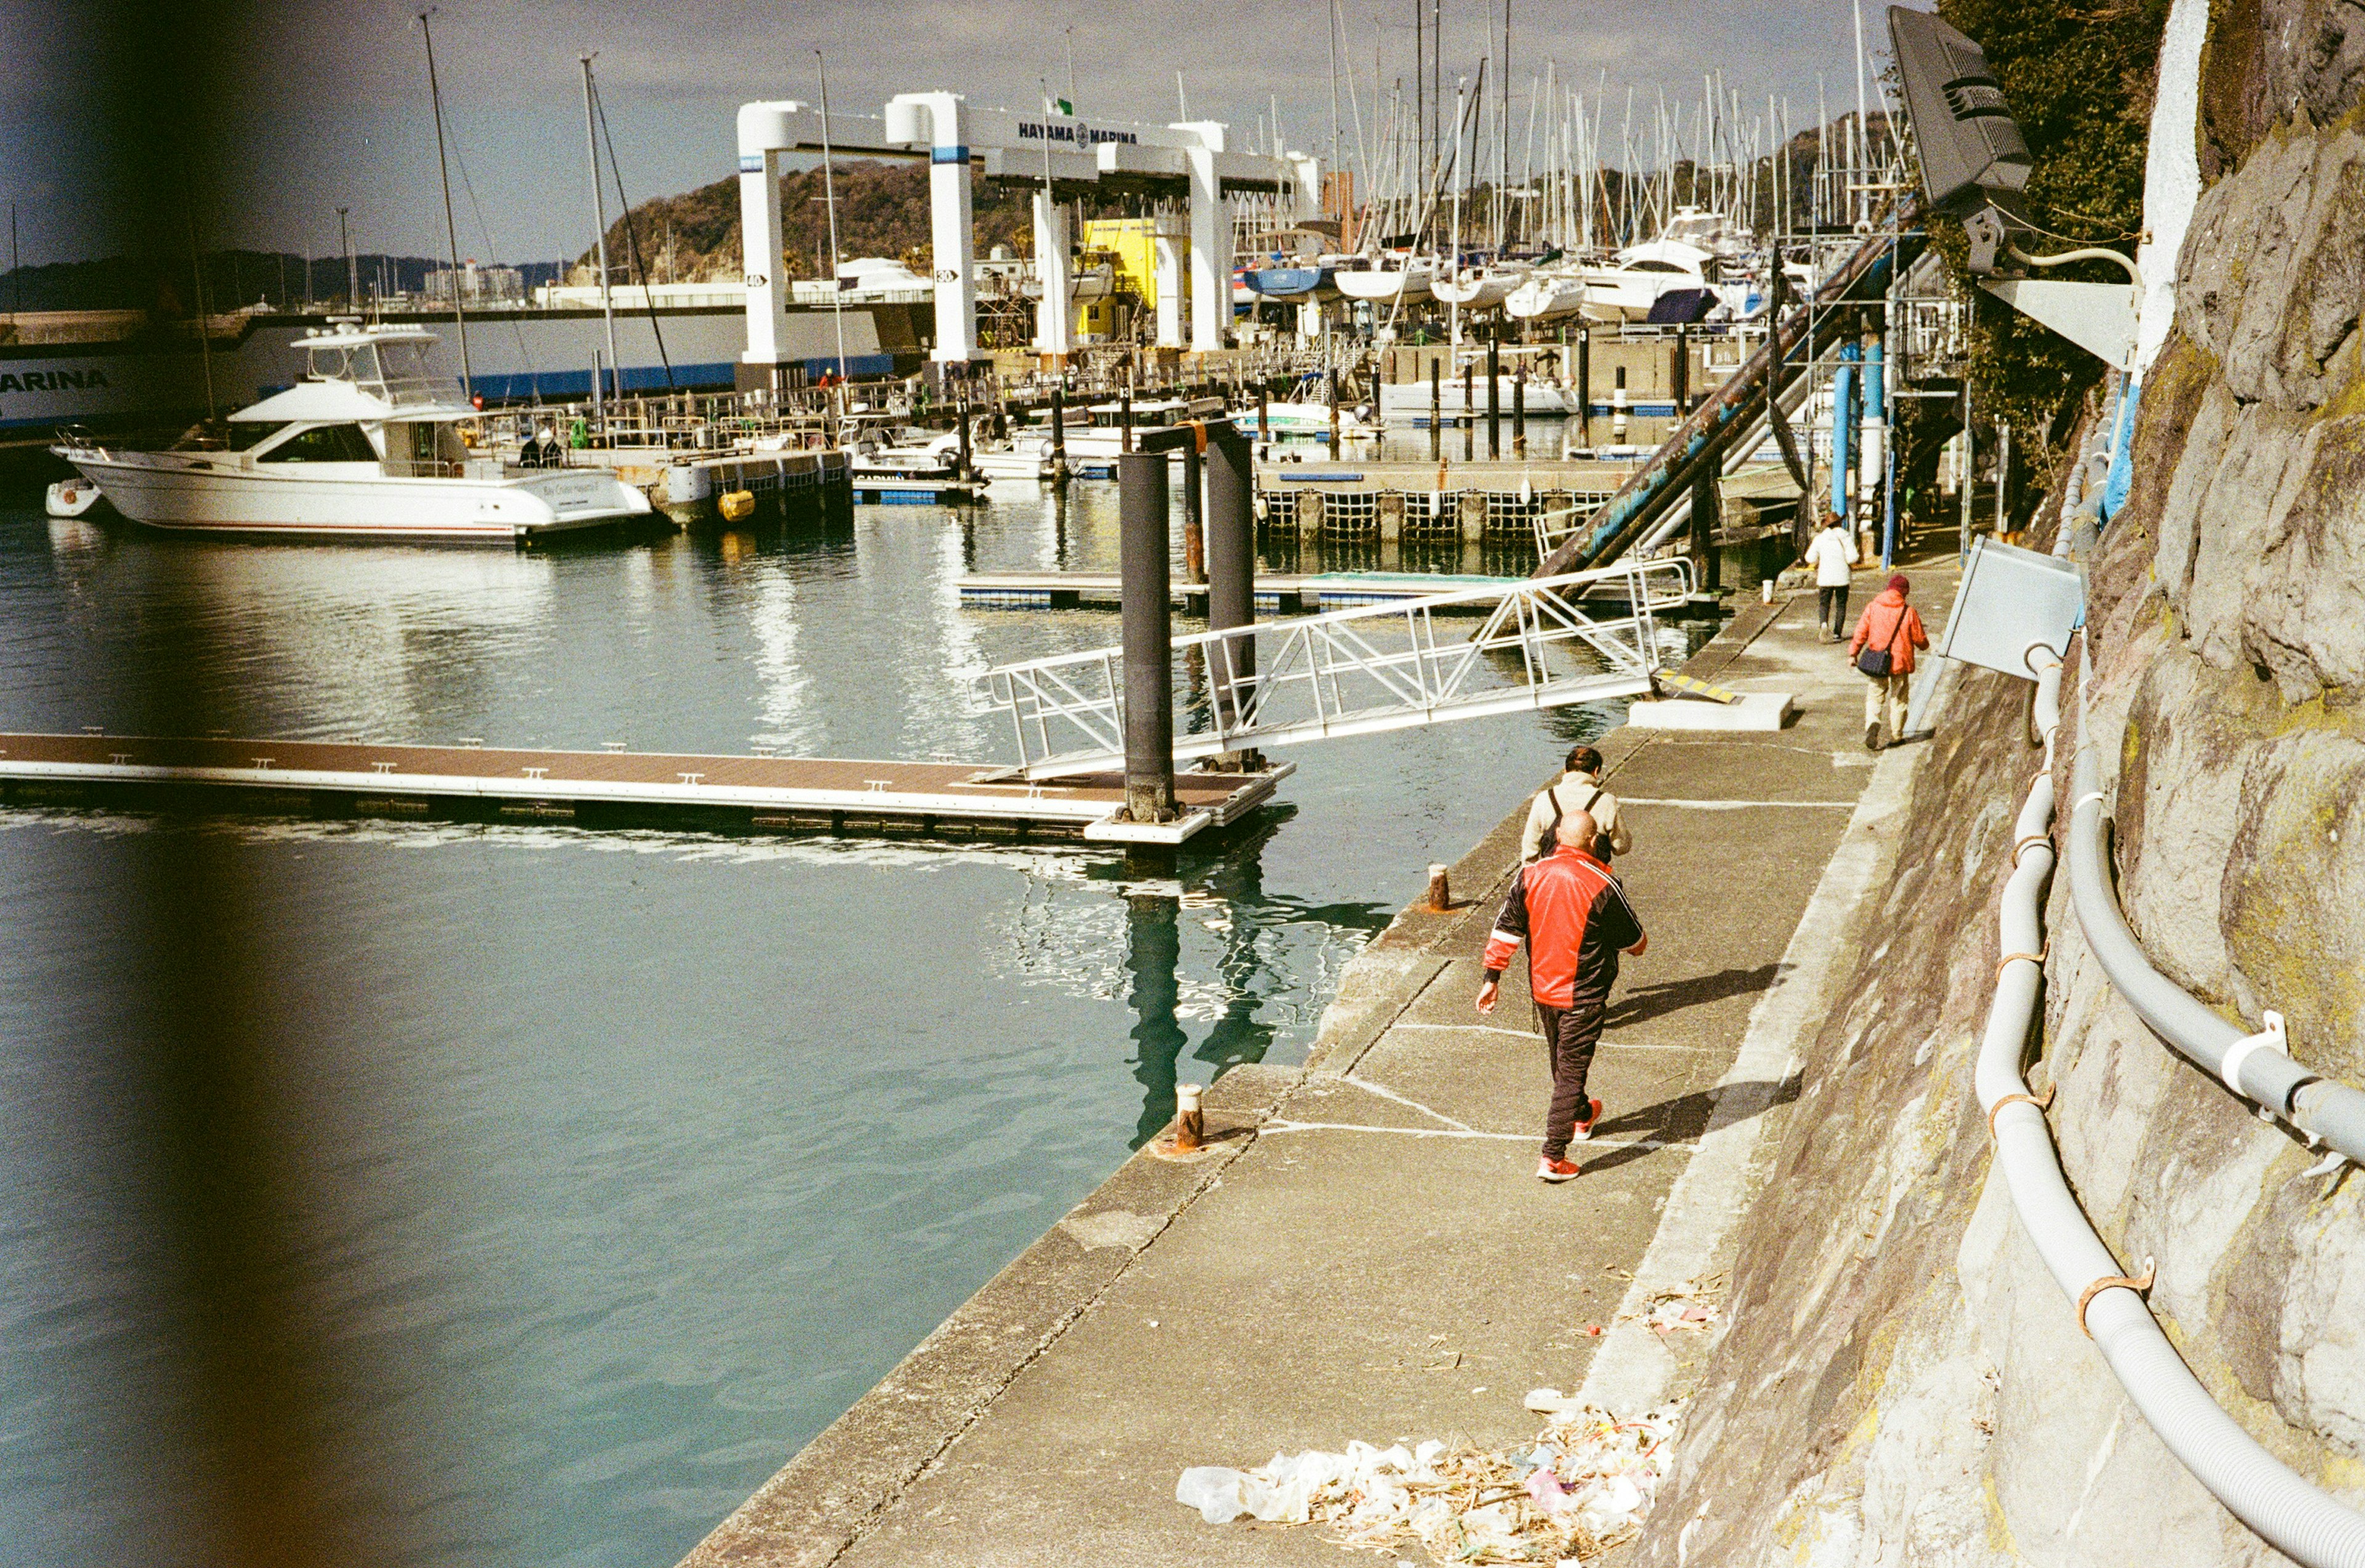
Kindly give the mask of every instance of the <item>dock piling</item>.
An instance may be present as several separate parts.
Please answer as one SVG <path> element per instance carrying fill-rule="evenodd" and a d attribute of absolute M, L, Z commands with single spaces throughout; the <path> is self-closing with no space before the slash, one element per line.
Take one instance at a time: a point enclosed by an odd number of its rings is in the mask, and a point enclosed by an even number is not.
<path fill-rule="evenodd" d="M 1499 460 L 1501 454 L 1500 345 L 1498 337 L 1490 336 L 1487 342 L 1487 364 L 1489 382 L 1486 402 L 1488 448 L 1490 459 Z"/>
<path fill-rule="evenodd" d="M 1430 460 L 1441 462 L 1441 362 L 1433 356 L 1429 362 L 1429 401 Z"/>
<path fill-rule="evenodd" d="M 1590 327 L 1582 327 L 1579 330 L 1576 347 L 1576 388 L 1581 444 L 1589 449 L 1592 445 L 1591 430 L 1592 406 L 1590 349 Z"/>
<path fill-rule="evenodd" d="M 1070 481 L 1071 475 L 1067 460 L 1064 435 L 1064 398 L 1062 386 L 1055 383 L 1051 390 L 1051 448 L 1053 462 L 1051 478 L 1055 487 L 1063 488 Z"/>
<path fill-rule="evenodd" d="M 1525 430 L 1525 390 L 1527 376 L 1527 367 L 1523 363 L 1516 371 L 1513 383 L 1512 420 L 1514 453 L 1517 457 L 1524 458 L 1527 451 Z"/>
<path fill-rule="evenodd" d="M 1174 818 L 1174 793 L 1167 466 L 1163 453 L 1126 452 L 1118 457 L 1122 648 L 1124 670 L 1125 794 L 1127 815 L 1136 823 L 1163 823 Z"/>
<path fill-rule="evenodd" d="M 1254 618 L 1253 579 L 1255 558 L 1251 454 L 1248 442 L 1235 433 L 1211 440 L 1206 468 L 1207 598 L 1209 631 L 1221 631 L 1251 623 Z M 1211 673 L 1220 721 L 1230 723 L 1236 717 L 1236 684 L 1253 677 L 1256 668 L 1254 640 L 1242 638 L 1214 645 Z"/>
<path fill-rule="evenodd" d="M 1182 447 L 1183 524 L 1185 574 L 1190 583 L 1204 584 L 1207 581 L 1204 524 L 1204 462 L 1199 446 L 1195 442 Z"/>

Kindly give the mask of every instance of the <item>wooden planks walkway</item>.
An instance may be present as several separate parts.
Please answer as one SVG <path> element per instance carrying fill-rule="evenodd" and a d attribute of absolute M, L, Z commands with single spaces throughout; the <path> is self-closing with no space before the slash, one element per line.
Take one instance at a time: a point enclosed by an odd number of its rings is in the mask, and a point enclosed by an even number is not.
<path fill-rule="evenodd" d="M 756 831 L 913 832 L 934 836 L 1079 835 L 1095 841 L 1177 845 L 1201 832 L 1230 824 L 1265 802 L 1294 765 L 1253 774 L 1180 773 L 1175 782 L 1180 821 L 1140 826 L 1116 821 L 1124 780 L 1114 773 L 1038 783 L 996 778 L 1002 769 L 980 764 L 630 752 L 619 746 L 594 752 L 201 737 L 131 737 L 86 733 L 80 735 L 0 734 L 0 801 L 31 803 L 125 797 L 163 799 L 200 792 L 212 808 L 312 815 L 555 820 L 604 827 L 661 823 Z"/>

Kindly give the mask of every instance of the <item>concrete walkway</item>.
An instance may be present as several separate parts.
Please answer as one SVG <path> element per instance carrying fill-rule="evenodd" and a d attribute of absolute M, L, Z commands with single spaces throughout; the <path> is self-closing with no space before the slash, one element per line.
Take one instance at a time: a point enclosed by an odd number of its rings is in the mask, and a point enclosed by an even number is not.
<path fill-rule="evenodd" d="M 1618 730 L 1600 745 L 1636 837 L 1620 869 L 1653 939 L 1646 956 L 1626 962 L 1592 1082 L 1608 1108 L 1579 1181 L 1555 1188 L 1532 1179 L 1549 1080 L 1518 962 L 1492 1018 L 1473 1011 L 1484 943 L 1514 860 L 1525 801 L 1452 872 L 1464 903 L 1446 915 L 1408 909 L 1352 968 L 1306 1070 L 1243 1068 L 1210 1091 L 1210 1124 L 1232 1134 L 1194 1162 L 1138 1156 L 987 1288 L 691 1554 L 689 1564 L 1339 1564 L 1354 1561 L 1306 1528 L 1207 1525 L 1171 1500 L 1177 1474 L 1195 1463 L 1251 1467 L 1282 1451 L 1457 1436 L 1488 1448 L 1531 1439 L 1541 1423 L 1520 1402 L 1538 1385 L 1578 1390 L 1624 1411 L 1681 1391 L 1709 1335 L 1672 1345 L 1619 1315 L 1656 1288 L 1716 1280 L 1732 1222 L 1758 1181 L 1767 1130 L 1791 1097 L 1789 1041 L 1823 1008 L 1848 913 L 1895 853 L 1886 835 L 1920 746 L 1869 756 L 1862 745 L 1862 686 L 1838 649 L 1814 640 L 1812 592 L 1745 610 L 1687 668 L 1732 687 L 1798 693 L 1801 715 L 1781 733 L 1702 735 Z M 1953 588 L 1950 572 L 1916 570 L 1917 599 L 1934 636 Z"/>

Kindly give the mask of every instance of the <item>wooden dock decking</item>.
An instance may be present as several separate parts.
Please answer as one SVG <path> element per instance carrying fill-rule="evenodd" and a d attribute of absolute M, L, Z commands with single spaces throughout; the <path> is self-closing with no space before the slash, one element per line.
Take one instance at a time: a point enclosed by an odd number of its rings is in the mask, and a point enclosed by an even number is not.
<path fill-rule="evenodd" d="M 615 748 L 593 752 L 252 739 L 0 734 L 0 799 L 12 803 L 51 803 L 204 792 L 221 809 L 302 815 L 577 822 L 588 826 L 670 824 L 739 831 L 902 832 L 945 837 L 1061 835 L 1098 842 L 1173 845 L 1235 822 L 1265 802 L 1295 765 L 1251 774 L 1177 772 L 1178 822 L 1139 825 L 1116 820 L 1123 800 L 1123 777 L 1108 773 L 1038 783 L 1000 778 L 997 765 L 634 752 Z"/>
<path fill-rule="evenodd" d="M 1254 607 L 1263 613 L 1310 613 L 1378 603 L 1395 603 L 1479 587 L 1512 588 L 1525 579 L 1453 574 L 1339 572 L 1316 574 L 1259 574 L 1253 584 Z M 1115 575 L 1055 572 L 977 574 L 962 578 L 958 588 L 964 607 L 990 609 L 1066 609 L 1089 604 L 1117 605 L 1120 579 Z M 1208 586 L 1177 580 L 1170 584 L 1171 599 L 1180 607 L 1204 606 Z"/>

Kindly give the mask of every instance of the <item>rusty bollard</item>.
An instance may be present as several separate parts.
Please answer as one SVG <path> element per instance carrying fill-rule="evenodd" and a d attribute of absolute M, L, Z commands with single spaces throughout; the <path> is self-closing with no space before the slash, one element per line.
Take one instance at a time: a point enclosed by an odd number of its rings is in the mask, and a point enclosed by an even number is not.
<path fill-rule="evenodd" d="M 1202 1085 L 1183 1084 L 1176 1088 L 1177 1112 L 1176 1130 L 1171 1146 L 1172 1152 L 1186 1153 L 1201 1148 L 1204 1141 L 1204 1118 L 1201 1105 Z"/>
<path fill-rule="evenodd" d="M 1449 867 L 1443 864 L 1431 864 L 1429 868 L 1429 885 L 1428 899 L 1429 910 L 1436 913 L 1447 913 L 1452 908 L 1449 881 Z"/>

